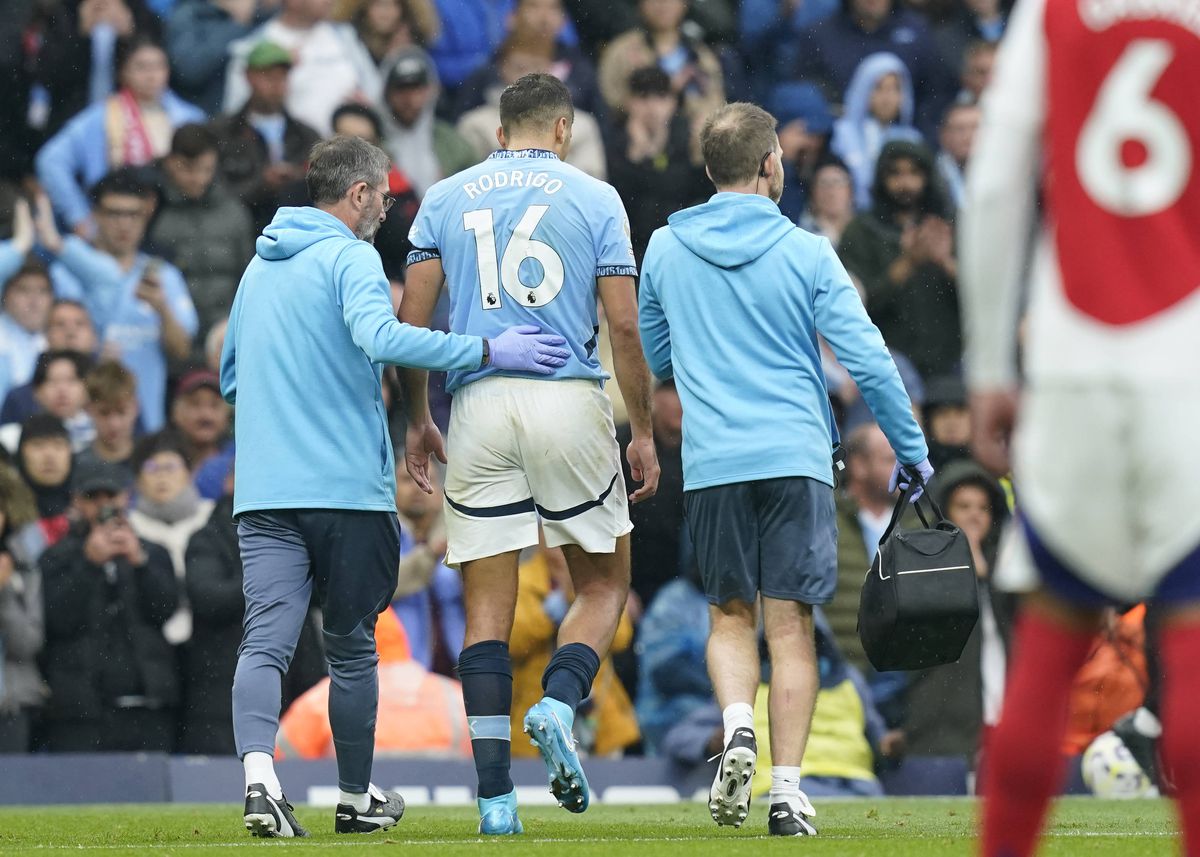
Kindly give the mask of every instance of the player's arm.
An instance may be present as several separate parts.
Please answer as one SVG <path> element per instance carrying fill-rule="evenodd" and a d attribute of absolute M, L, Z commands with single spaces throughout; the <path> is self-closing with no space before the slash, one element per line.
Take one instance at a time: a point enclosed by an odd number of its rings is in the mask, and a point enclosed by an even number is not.
<path fill-rule="evenodd" d="M 609 327 L 616 378 L 629 415 L 632 438 L 626 453 L 633 478 L 644 484 L 629 496 L 634 503 L 650 498 L 656 493 L 659 476 L 659 468 L 654 444 L 651 414 L 652 380 L 642 349 L 638 326 L 638 308 L 634 278 L 630 276 L 599 276 L 597 280 L 598 291 Z"/>
<path fill-rule="evenodd" d="M 1008 471 L 1008 439 L 1016 417 L 1016 332 L 1022 281 L 1035 214 L 1035 197 L 1040 164 L 1040 146 L 1045 110 L 1045 0 L 1029 0 L 1017 6 L 997 57 L 995 77 L 983 99 L 983 119 L 967 176 L 966 203 L 959 221 L 960 294 L 965 338 L 965 368 L 972 401 L 973 449 L 979 461 L 998 475 Z"/>
<path fill-rule="evenodd" d="M 429 459 L 432 454 L 445 464 L 446 459 L 441 435 L 431 416 L 428 397 L 428 371 L 420 368 L 402 368 L 399 373 L 404 399 L 408 424 L 405 455 L 406 469 L 419 487 L 428 494 L 433 492 L 428 473 Z M 434 257 L 412 263 L 407 269 L 404 292 L 398 313 L 400 322 L 418 327 L 428 327 L 445 281 L 441 258 Z"/>

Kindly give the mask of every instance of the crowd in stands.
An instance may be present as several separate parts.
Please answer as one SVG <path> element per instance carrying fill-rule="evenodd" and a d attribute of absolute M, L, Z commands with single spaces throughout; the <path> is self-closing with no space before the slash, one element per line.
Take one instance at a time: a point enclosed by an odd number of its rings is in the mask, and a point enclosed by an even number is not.
<path fill-rule="evenodd" d="M 859 587 L 894 503 L 886 488 L 893 454 L 845 369 L 827 355 L 827 382 L 850 457 L 839 491 L 839 592 L 820 617 L 821 691 L 806 770 L 808 794 L 878 792 L 877 770 L 910 754 L 973 756 L 1000 703 L 1012 602 L 988 586 L 1011 492 L 969 460 L 953 227 L 996 44 L 1004 32 L 1009 0 L 469 0 L 8 0 L 0 27 L 0 456 L 0 752 L 101 750 L 231 753 L 230 692 L 242 617 L 241 571 L 230 495 L 236 455 L 216 373 L 227 313 L 256 236 L 281 205 L 305 204 L 304 167 L 311 145 L 333 132 L 363 136 L 391 154 L 394 207 L 376 242 L 397 301 L 403 288 L 408 228 L 428 187 L 496 150 L 499 91 L 526 72 L 550 72 L 568 84 L 576 107 L 571 163 L 615 185 L 625 203 L 637 257 L 669 215 L 712 194 L 696 144 L 704 115 L 726 100 L 757 100 L 777 116 L 785 166 L 784 215 L 833 243 L 896 358 L 941 472 L 932 493 L 971 540 L 979 572 L 984 615 L 960 663 L 908 676 L 873 672 L 854 633 Z M 683 519 L 680 403 L 669 381 L 655 392 L 655 434 L 663 476 L 656 498 L 633 508 L 633 596 L 580 724 L 580 744 L 593 754 L 652 753 L 695 764 L 720 750 L 720 720 L 704 664 L 707 616 Z M 445 565 L 439 502 L 415 490 L 401 471 L 397 501 L 405 550 L 394 604 L 381 623 L 380 744 L 467 755 L 461 696 L 453 677 L 464 625 L 459 577 Z M 538 679 L 572 595 L 560 552 L 539 548 L 524 560 L 514 641 L 514 711 L 539 695 Z M 288 671 L 281 751 L 305 757 L 329 755 L 324 669 L 314 612 Z M 384 389 L 402 439 L 394 377 Z M 444 426 L 444 393 L 433 404 Z"/>

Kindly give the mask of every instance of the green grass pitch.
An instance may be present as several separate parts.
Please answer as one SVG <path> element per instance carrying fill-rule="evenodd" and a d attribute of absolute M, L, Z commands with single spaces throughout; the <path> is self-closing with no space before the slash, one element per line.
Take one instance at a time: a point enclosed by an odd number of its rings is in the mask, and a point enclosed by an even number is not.
<path fill-rule="evenodd" d="M 972 839 L 977 804 L 963 799 L 883 799 L 818 803 L 819 837 L 800 841 L 766 838 L 765 807 L 760 800 L 743 829 L 716 828 L 702 804 L 633 807 L 596 805 L 583 816 L 572 816 L 555 807 L 523 808 L 524 837 L 485 840 L 474 833 L 477 816 L 472 809 L 412 807 L 395 829 L 367 836 L 335 836 L 332 832 L 332 809 L 298 807 L 297 818 L 314 832 L 308 840 L 257 840 L 242 829 L 239 805 L 132 805 L 35 807 L 0 809 L 0 855 L 106 854 L 123 855 L 246 855 L 251 848 L 306 857 L 354 852 L 405 855 L 553 854 L 651 857 L 668 854 L 692 857 L 796 853 L 845 857 L 934 857 L 974 854 Z M 1090 799 L 1066 799 L 1059 804 L 1043 854 L 1064 857 L 1163 857 L 1177 853 L 1171 807 L 1163 801 L 1106 802 Z"/>

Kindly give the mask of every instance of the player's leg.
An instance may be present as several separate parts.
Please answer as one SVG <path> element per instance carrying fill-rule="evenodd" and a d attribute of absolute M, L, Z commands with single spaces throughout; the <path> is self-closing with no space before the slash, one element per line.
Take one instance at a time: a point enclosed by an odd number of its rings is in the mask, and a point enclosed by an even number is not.
<path fill-rule="evenodd" d="M 464 605 L 466 621 L 464 644 L 458 664 L 478 781 L 477 795 L 480 813 L 480 832 L 491 835 L 517 834 L 523 831 L 517 813 L 514 787 L 510 776 L 511 750 L 512 667 L 508 644 L 513 624 L 517 590 L 518 551 L 510 552 L 462 563 Z"/>
<path fill-rule="evenodd" d="M 1083 664 L 1101 625 L 1098 601 L 1082 607 L 1044 589 L 1026 600 L 1019 617 L 1013 644 L 1013 655 L 1001 718 L 990 739 L 982 789 L 984 800 L 982 846 L 983 857 L 1024 857 L 1033 854 L 1052 798 L 1059 792 L 1065 773 L 1060 750 L 1067 725 L 1070 687 L 1076 673 Z"/>
<path fill-rule="evenodd" d="M 754 705 L 761 672 L 758 642 L 759 530 L 751 483 L 737 483 L 684 492 L 685 513 L 705 594 L 710 606 L 710 628 L 706 661 L 724 723 L 724 747 L 710 791 L 709 813 L 718 824 L 740 826 L 749 812 L 751 785 L 757 760 L 757 742 L 754 730 Z"/>
<path fill-rule="evenodd" d="M 398 523 L 393 513 L 378 511 L 314 510 L 298 513 L 313 560 L 314 576 L 321 602 L 325 651 L 330 670 L 329 718 L 337 760 L 340 795 L 335 812 L 335 833 L 368 833 L 393 827 L 404 813 L 404 802 L 398 794 L 382 791 L 370 784 L 378 699 L 377 652 L 374 633 L 378 614 L 388 607 L 395 591 L 400 552 Z"/>
<path fill-rule="evenodd" d="M 491 377 L 465 386 L 455 394 L 448 436 L 448 463 L 445 482 L 445 518 L 448 546 L 447 563 L 462 568 L 466 623 L 464 646 L 458 662 L 478 779 L 479 832 L 489 835 L 517 834 L 523 830 L 517 814 L 516 794 L 510 777 L 512 672 L 508 646 L 515 608 L 519 550 L 539 543 L 538 524 L 531 488 L 520 464 L 519 437 L 513 426 L 524 426 L 514 398 L 518 379 Z M 537 386 L 553 386 L 530 381 Z"/>
<path fill-rule="evenodd" d="M 575 601 L 561 624 L 557 648 L 542 677 L 546 695 L 526 713 L 523 725 L 547 766 L 551 790 L 563 808 L 581 813 L 588 807 L 589 791 L 572 736 L 576 707 L 588 695 L 602 659 L 606 656 L 628 595 L 630 519 L 609 401 L 597 383 L 583 381 L 543 382 L 509 380 L 521 417 L 520 460 L 542 522 L 546 546 L 563 548 L 575 591 Z"/>
<path fill-rule="evenodd" d="M 762 601 L 763 624 L 771 659 L 769 706 L 770 747 L 772 764 L 769 828 L 773 835 L 813 835 L 817 832 L 810 819 L 816 814 L 807 795 L 800 790 L 800 768 L 808 738 L 819 685 L 819 673 L 816 655 L 812 606 L 798 601 L 776 599 L 763 596 Z"/>
<path fill-rule="evenodd" d="M 1196 712 L 1200 709 L 1200 547 L 1189 554 L 1166 575 L 1155 594 L 1157 606 L 1161 608 L 1158 637 L 1163 676 L 1161 692 L 1161 715 L 1162 729 L 1161 750 L 1164 778 L 1171 786 L 1177 805 L 1184 841 L 1183 854 L 1200 853 L 1200 742 L 1195 727 Z"/>
<path fill-rule="evenodd" d="M 250 512 L 241 516 L 238 526 L 240 552 L 243 564 L 243 590 L 246 603 L 243 636 L 239 650 L 232 694 L 232 713 L 236 747 L 244 765 L 247 794 L 244 821 L 255 836 L 307 836 L 307 832 L 294 820 L 272 764 L 281 704 L 281 681 L 289 666 L 310 604 L 312 581 L 308 551 L 291 512 Z"/>
<path fill-rule="evenodd" d="M 769 830 L 772 835 L 799 836 L 817 833 L 811 820 L 816 811 L 799 787 L 800 771 L 819 687 L 812 606 L 831 602 L 837 584 L 837 545 L 836 512 L 832 486 L 805 477 L 762 480 L 752 483 L 759 530 L 763 622 L 772 664 L 769 703 L 772 767 Z"/>

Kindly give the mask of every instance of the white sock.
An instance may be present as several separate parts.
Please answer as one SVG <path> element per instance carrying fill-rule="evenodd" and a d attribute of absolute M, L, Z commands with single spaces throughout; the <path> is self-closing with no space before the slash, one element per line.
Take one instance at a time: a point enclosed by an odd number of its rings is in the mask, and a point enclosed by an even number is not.
<path fill-rule="evenodd" d="M 780 803 L 787 803 L 797 812 L 801 807 L 799 783 L 800 779 L 800 768 L 796 766 L 784 766 L 774 765 L 771 770 L 771 784 L 769 800 L 769 805 Z"/>
<path fill-rule="evenodd" d="M 270 754 L 263 752 L 247 752 L 243 758 L 246 784 L 247 788 L 253 784 L 262 784 L 266 789 L 268 795 L 277 800 L 282 800 L 282 788 L 273 767 L 273 758 Z"/>
<path fill-rule="evenodd" d="M 340 791 L 339 803 L 353 806 L 357 812 L 365 812 L 370 809 L 370 797 L 368 793 L 356 793 Z"/>
<path fill-rule="evenodd" d="M 754 717 L 752 705 L 747 703 L 732 703 L 724 709 L 722 714 L 724 727 L 724 742 L 727 746 L 735 730 L 741 728 L 754 729 Z"/>
<path fill-rule="evenodd" d="M 1149 738 L 1154 739 L 1161 737 L 1162 731 L 1161 721 L 1150 711 L 1144 707 L 1140 707 L 1134 714 L 1133 725 L 1136 731 Z"/>

